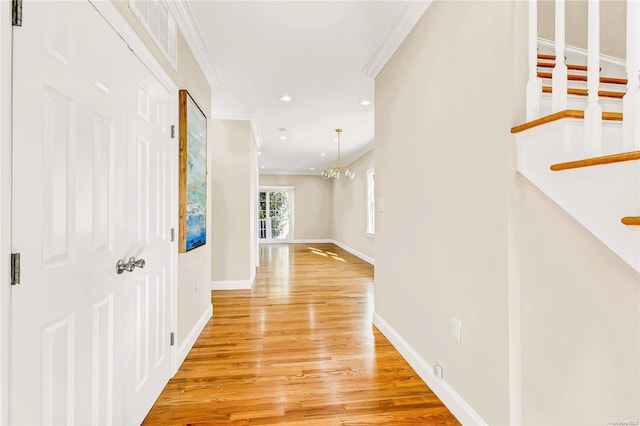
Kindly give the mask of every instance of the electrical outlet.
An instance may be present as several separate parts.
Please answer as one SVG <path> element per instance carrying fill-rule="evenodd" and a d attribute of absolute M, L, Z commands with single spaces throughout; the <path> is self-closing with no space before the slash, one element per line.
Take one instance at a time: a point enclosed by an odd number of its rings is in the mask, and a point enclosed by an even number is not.
<path fill-rule="evenodd" d="M 453 317 L 451 317 L 451 336 L 454 341 L 459 344 L 461 343 L 461 322 L 457 319 Z"/>
<path fill-rule="evenodd" d="M 441 365 L 437 363 L 436 362 L 433 366 L 433 373 L 436 378 L 441 379 L 443 378 L 443 369 Z"/>
<path fill-rule="evenodd" d="M 380 212 L 384 212 L 384 200 L 385 199 L 381 198 L 379 200 L 378 198 L 377 211 Z"/>

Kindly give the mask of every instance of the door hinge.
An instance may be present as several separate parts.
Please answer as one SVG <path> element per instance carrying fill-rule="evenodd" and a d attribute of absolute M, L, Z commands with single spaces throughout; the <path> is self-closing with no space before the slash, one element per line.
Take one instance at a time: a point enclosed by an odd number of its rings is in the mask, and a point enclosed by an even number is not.
<path fill-rule="evenodd" d="M 16 285 L 20 284 L 20 253 L 12 253 L 11 256 L 11 285 Z"/>
<path fill-rule="evenodd" d="M 174 139 L 175 137 L 175 125 L 171 125 L 171 138 Z"/>
<path fill-rule="evenodd" d="M 170 334 L 170 346 L 174 346 L 175 344 L 175 334 L 176 333 L 172 332 Z"/>
<path fill-rule="evenodd" d="M 22 26 L 22 0 L 13 0 L 12 3 L 12 25 L 15 26 Z"/>
<path fill-rule="evenodd" d="M 175 241 L 175 228 L 171 228 L 170 233 L 170 241 L 173 242 Z"/>

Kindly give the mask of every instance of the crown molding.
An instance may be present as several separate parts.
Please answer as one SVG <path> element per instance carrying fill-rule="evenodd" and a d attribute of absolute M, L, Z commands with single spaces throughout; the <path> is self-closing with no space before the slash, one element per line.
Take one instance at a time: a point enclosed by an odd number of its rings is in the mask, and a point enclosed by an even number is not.
<path fill-rule="evenodd" d="M 255 113 L 242 110 L 228 109 L 223 109 L 219 108 L 217 109 L 212 109 L 212 118 L 222 120 L 245 120 L 249 121 L 253 120 Z"/>
<path fill-rule="evenodd" d="M 298 171 L 284 170 L 281 169 L 277 170 L 260 170 L 259 175 L 280 175 L 301 176 L 315 176 L 320 177 L 320 173 L 317 171 Z"/>
<path fill-rule="evenodd" d="M 166 3 L 177 24 L 180 29 L 198 64 L 202 70 L 211 88 L 219 86 L 221 82 L 213 61 L 209 54 L 205 43 L 194 19 L 188 3 L 184 0 L 174 0 Z"/>
<path fill-rule="evenodd" d="M 378 50 L 368 62 L 363 70 L 363 74 L 374 80 L 390 59 L 432 3 L 432 0 L 426 1 L 409 1 L 402 13 L 389 33 L 387 37 Z"/>
<path fill-rule="evenodd" d="M 371 151 L 375 148 L 375 140 L 373 140 L 367 144 L 361 149 L 357 151 L 353 154 L 347 157 L 345 162 L 344 160 L 344 164 L 348 164 L 346 165 L 349 166 L 366 154 Z"/>

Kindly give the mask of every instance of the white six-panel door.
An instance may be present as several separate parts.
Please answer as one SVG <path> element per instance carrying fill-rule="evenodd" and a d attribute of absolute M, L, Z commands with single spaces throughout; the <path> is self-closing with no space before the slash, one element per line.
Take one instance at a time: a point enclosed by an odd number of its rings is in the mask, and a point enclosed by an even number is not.
<path fill-rule="evenodd" d="M 175 169 L 169 134 L 172 98 L 88 2 L 48 2 L 23 3 L 23 26 L 14 30 L 13 174 L 12 251 L 21 253 L 21 285 L 11 287 L 10 424 L 139 424 L 170 376 L 169 360 L 171 252 L 171 184 Z M 116 274 L 116 261 L 133 257 L 146 260 L 145 268 Z"/>
<path fill-rule="evenodd" d="M 146 260 L 146 268 L 135 270 L 131 275 L 134 281 L 126 286 L 125 292 L 127 303 L 128 321 L 126 325 L 126 345 L 133 349 L 133 354 L 127 358 L 126 377 L 127 424 L 139 424 L 170 378 L 171 359 L 168 342 L 170 331 L 170 315 L 168 301 L 170 294 L 171 211 L 170 204 L 172 183 L 176 178 L 177 170 L 172 155 L 172 142 L 170 138 L 170 118 L 172 97 L 143 65 L 135 60 L 130 72 L 130 105 L 135 105 L 135 111 L 130 115 L 128 124 L 127 169 L 127 180 L 130 186 L 127 191 L 128 215 L 124 239 L 126 255 Z"/>

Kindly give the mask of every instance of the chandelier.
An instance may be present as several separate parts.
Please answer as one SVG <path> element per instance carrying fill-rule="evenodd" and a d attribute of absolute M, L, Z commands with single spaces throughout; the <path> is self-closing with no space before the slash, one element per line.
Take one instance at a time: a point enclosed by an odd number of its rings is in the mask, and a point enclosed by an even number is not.
<path fill-rule="evenodd" d="M 340 156 L 340 135 L 343 129 L 335 129 L 337 134 L 338 150 L 338 165 L 330 169 L 324 169 L 321 174 L 322 179 L 330 179 L 339 180 L 342 174 L 346 179 L 353 179 L 355 176 L 355 172 L 349 168 L 345 168 L 341 167 Z"/>

